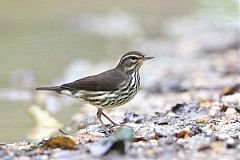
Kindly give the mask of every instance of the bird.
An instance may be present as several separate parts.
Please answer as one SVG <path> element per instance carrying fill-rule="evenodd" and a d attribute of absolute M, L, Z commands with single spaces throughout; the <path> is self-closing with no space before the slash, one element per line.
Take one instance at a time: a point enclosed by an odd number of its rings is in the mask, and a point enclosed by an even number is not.
<path fill-rule="evenodd" d="M 139 70 L 142 65 L 144 61 L 154 58 L 155 57 L 146 56 L 142 53 L 138 51 L 130 51 L 123 55 L 115 68 L 106 71 L 99 74 L 89 76 L 79 79 L 75 81 L 58 86 L 42 87 L 36 88 L 36 90 L 41 90 L 54 91 L 60 94 L 66 95 L 78 99 L 83 100 L 98 108 L 97 109 L 97 117 L 101 124 L 106 131 L 107 129 L 101 118 L 102 115 L 111 122 L 114 127 L 118 125 L 106 115 L 103 111 L 103 109 L 117 107 L 122 105 L 128 102 L 134 98 L 138 91 L 140 86 L 140 79 Z"/>

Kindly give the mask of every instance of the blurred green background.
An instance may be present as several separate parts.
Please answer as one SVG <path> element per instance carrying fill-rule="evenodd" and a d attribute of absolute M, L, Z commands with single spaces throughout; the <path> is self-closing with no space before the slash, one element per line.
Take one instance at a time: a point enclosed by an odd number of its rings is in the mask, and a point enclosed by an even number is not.
<path fill-rule="evenodd" d="M 11 0 L 9 1 L 1 1 L 0 7 L 1 11 L 0 32 L 1 63 L 0 72 L 1 73 L 0 86 L 6 86 L 8 79 L 10 73 L 16 69 L 21 68 L 33 70 L 36 74 L 38 83 L 46 83 L 50 80 L 61 74 L 65 67 L 75 59 L 83 59 L 87 58 L 96 61 L 102 59 L 107 55 L 113 56 L 120 55 L 125 52 L 130 48 L 129 43 L 134 37 L 138 38 L 138 34 L 132 35 L 130 30 L 130 38 L 127 34 L 122 36 L 120 35 L 107 36 L 103 34 L 92 31 L 86 27 L 91 27 L 99 23 L 91 23 L 92 19 L 97 18 L 100 20 L 106 18 L 100 24 L 99 28 L 105 26 L 107 31 L 109 23 L 107 19 L 112 15 L 116 15 L 116 20 L 122 21 L 125 15 L 130 17 L 135 22 L 144 30 L 144 36 L 151 37 L 158 37 L 165 34 L 161 26 L 170 18 L 176 16 L 190 15 L 199 4 L 195 1 L 190 0 L 152 1 L 137 0 L 135 1 L 109 1 L 105 0 L 101 1 L 64 1 L 60 0 L 56 1 L 17 1 Z"/>
<path fill-rule="evenodd" d="M 50 84 L 57 78 L 61 78 L 67 66 L 76 60 L 85 60 L 98 63 L 117 61 L 122 54 L 130 50 L 139 50 L 134 44 L 143 39 L 172 39 L 171 34 L 166 26 L 170 22 L 174 22 L 185 17 L 193 18 L 197 15 L 200 20 L 205 20 L 209 21 L 219 19 L 221 23 L 225 23 L 224 19 L 237 19 L 239 6 L 238 1 L 234 0 L 225 1 L 187 0 L 163 0 L 159 1 L 153 0 L 148 1 L 144 0 L 134 0 L 130 1 L 124 0 L 120 1 L 100 0 L 102 1 L 64 0 L 39 1 L 21 0 L 0 0 L 0 85 L 1 95 L 8 88 L 24 88 L 32 89 L 39 85 Z M 13 101 L 2 98 L 0 101 L 0 142 L 13 142 L 25 138 L 27 131 L 31 125 L 31 121 L 26 114 L 26 110 L 34 101 Z M 20 82 L 12 84 L 14 78 L 14 74 L 19 71 L 33 73 L 34 80 L 31 85 L 22 86 Z M 78 110 L 78 106 L 74 106 L 70 109 L 66 108 L 60 111 L 56 116 L 61 121 L 68 123 L 72 114 Z"/>

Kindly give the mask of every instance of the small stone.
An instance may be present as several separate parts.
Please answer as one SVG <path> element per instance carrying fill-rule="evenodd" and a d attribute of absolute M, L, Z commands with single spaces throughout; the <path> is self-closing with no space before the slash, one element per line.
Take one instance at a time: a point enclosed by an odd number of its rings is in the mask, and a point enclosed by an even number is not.
<path fill-rule="evenodd" d="M 236 110 L 233 108 L 228 108 L 225 113 L 225 114 L 230 115 L 236 114 Z"/>
<path fill-rule="evenodd" d="M 211 146 L 209 145 L 203 144 L 205 145 L 199 145 L 197 148 L 198 151 L 205 151 L 211 149 Z"/>
<path fill-rule="evenodd" d="M 228 140 L 227 138 L 227 143 L 229 144 L 233 144 L 235 142 L 233 138 L 229 138 Z"/>
<path fill-rule="evenodd" d="M 231 137 L 227 134 L 219 134 L 218 137 L 219 140 L 223 140 L 228 139 Z"/>
<path fill-rule="evenodd" d="M 205 131 L 207 134 L 207 135 L 211 135 L 213 131 L 213 130 L 215 127 L 216 126 L 212 123 L 209 124 L 202 128 L 204 132 Z"/>
<path fill-rule="evenodd" d="M 216 114 L 220 112 L 221 108 L 217 106 L 215 106 L 210 109 L 208 114 L 211 116 L 215 116 Z"/>
<path fill-rule="evenodd" d="M 240 105 L 239 105 L 237 106 L 236 107 L 236 111 L 240 112 Z"/>
<path fill-rule="evenodd" d="M 175 117 L 176 115 L 176 114 L 172 112 L 168 112 L 167 115 L 167 116 L 171 117 Z"/>
<path fill-rule="evenodd" d="M 190 128 L 188 127 L 186 127 L 182 129 L 186 132 L 189 132 L 190 130 Z"/>
<path fill-rule="evenodd" d="M 226 104 L 230 103 L 239 104 L 240 104 L 240 93 L 235 93 L 235 94 L 222 97 L 221 101 Z"/>
<path fill-rule="evenodd" d="M 233 138 L 229 138 L 228 140 L 227 138 L 227 143 L 226 147 L 229 149 L 234 148 L 236 148 L 237 144 L 236 142 L 235 144 L 235 140 Z"/>

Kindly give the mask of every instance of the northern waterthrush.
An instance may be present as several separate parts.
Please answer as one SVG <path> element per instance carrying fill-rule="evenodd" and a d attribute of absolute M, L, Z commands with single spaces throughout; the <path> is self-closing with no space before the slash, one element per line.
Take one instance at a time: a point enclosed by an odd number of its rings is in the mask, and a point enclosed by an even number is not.
<path fill-rule="evenodd" d="M 151 59 L 154 57 L 147 57 L 140 52 L 136 51 L 132 51 L 123 55 L 120 61 L 116 67 L 112 69 L 96 75 L 90 76 L 77 80 L 73 82 L 64 84 L 60 86 L 42 87 L 36 88 L 36 90 L 45 90 L 56 91 L 57 93 L 67 95 L 75 98 L 82 99 L 97 107 L 98 109 L 97 116 L 103 127 L 106 128 L 101 118 L 101 114 L 106 118 L 115 126 L 116 125 L 107 115 L 103 113 L 103 109 L 116 107 L 124 104 L 130 101 L 136 94 L 138 90 L 140 85 L 140 81 L 139 70 L 141 66 L 145 60 Z"/>

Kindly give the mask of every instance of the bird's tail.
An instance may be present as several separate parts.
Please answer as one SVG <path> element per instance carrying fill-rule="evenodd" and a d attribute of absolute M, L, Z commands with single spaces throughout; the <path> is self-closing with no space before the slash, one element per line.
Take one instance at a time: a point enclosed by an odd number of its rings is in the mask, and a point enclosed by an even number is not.
<path fill-rule="evenodd" d="M 38 90 L 42 90 L 53 91 L 60 92 L 62 90 L 60 86 L 53 86 L 51 87 L 39 87 L 35 89 Z"/>

